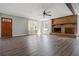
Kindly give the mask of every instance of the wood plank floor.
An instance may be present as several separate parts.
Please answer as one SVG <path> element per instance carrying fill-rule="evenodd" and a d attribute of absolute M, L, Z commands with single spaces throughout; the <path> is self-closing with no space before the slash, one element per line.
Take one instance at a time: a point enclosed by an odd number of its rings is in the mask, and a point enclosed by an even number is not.
<path fill-rule="evenodd" d="M 0 39 L 0 56 L 79 56 L 79 39 L 74 38 L 62 37 L 50 35 L 39 35 L 41 36 L 35 35 L 30 35 L 32 36 L 27 36 L 15 37 L 7 39 Z"/>

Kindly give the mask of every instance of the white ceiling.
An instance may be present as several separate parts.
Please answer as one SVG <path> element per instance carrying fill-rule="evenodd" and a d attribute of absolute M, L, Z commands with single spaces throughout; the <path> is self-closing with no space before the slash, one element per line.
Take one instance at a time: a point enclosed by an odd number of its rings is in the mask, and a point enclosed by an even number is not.
<path fill-rule="evenodd" d="M 67 6 L 63 3 L 0 3 L 0 13 L 5 13 L 6 14 L 18 16 L 31 18 L 35 20 L 42 20 L 54 18 L 65 16 L 70 15 L 72 15 L 71 11 L 69 10 Z M 43 19 L 42 12 L 46 9 L 52 12 L 51 14 L 53 15 L 50 17 L 45 17 L 47 18 Z M 79 6 L 79 4 L 78 4 L 77 8 L 78 7 L 78 10 L 79 9 L 79 8 L 78 5 Z M 74 5 L 73 3 L 72 5 Z M 79 10 L 78 11 L 79 14 Z M 75 9 L 75 6 L 74 7 Z"/>

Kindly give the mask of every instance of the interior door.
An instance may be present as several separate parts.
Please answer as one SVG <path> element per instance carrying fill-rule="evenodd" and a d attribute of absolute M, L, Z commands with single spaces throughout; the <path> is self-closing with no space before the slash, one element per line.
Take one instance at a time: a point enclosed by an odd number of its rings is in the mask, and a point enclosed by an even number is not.
<path fill-rule="evenodd" d="M 6 18 L 2 17 L 1 20 L 1 37 L 4 38 L 12 37 L 12 19 L 10 18 Z"/>

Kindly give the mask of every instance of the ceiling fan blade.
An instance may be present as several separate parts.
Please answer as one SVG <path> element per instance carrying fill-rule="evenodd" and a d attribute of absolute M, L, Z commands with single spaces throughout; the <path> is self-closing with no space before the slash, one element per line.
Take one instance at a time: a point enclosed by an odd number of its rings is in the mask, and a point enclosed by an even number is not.
<path fill-rule="evenodd" d="M 51 15 L 46 13 L 47 16 L 51 16 Z"/>
<path fill-rule="evenodd" d="M 51 15 L 46 15 L 49 16 L 53 16 Z"/>
<path fill-rule="evenodd" d="M 51 16 L 53 15 L 49 15 L 47 16 Z"/>
<path fill-rule="evenodd" d="M 43 14 L 43 18 L 45 18 L 45 14 Z"/>
<path fill-rule="evenodd" d="M 46 12 L 49 13 L 51 13 L 51 11 Z"/>
<path fill-rule="evenodd" d="M 46 10 L 44 10 L 43 13 L 44 16 L 46 12 L 45 13 Z"/>
<path fill-rule="evenodd" d="M 43 12 L 43 18 L 45 18 L 46 12 L 46 8 Z"/>

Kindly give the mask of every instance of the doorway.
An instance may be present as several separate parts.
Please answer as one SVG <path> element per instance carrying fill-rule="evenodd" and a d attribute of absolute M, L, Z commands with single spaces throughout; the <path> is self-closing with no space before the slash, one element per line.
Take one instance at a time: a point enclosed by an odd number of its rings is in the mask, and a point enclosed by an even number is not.
<path fill-rule="evenodd" d="M 9 18 L 2 17 L 1 20 L 1 38 L 7 38 L 12 37 L 12 20 L 13 19 Z"/>
<path fill-rule="evenodd" d="M 28 23 L 28 28 L 29 34 L 37 34 L 38 28 L 38 22 L 33 20 L 29 20 Z"/>
<path fill-rule="evenodd" d="M 50 20 L 45 20 L 47 21 L 42 21 L 42 27 L 41 28 L 42 34 L 50 34 L 51 30 L 50 32 L 51 28 L 51 24 Z"/>

